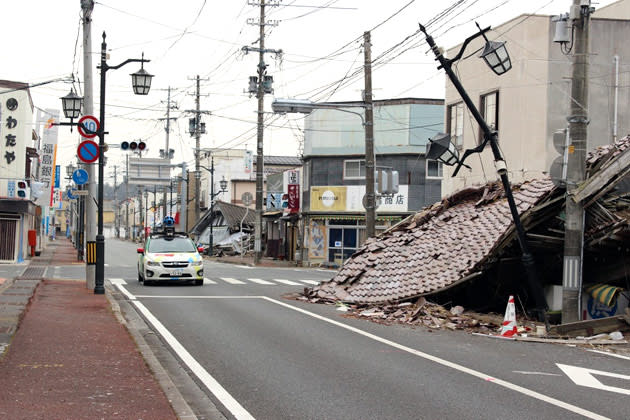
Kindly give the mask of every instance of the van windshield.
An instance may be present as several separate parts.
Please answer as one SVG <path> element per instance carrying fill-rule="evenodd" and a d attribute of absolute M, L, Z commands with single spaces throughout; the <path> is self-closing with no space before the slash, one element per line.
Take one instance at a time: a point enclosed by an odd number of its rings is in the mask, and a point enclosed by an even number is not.
<path fill-rule="evenodd" d="M 176 252 L 195 252 L 197 251 L 194 244 L 191 240 L 187 238 L 177 237 L 171 238 L 153 238 L 149 241 L 148 248 L 147 252 L 153 253 Z"/>

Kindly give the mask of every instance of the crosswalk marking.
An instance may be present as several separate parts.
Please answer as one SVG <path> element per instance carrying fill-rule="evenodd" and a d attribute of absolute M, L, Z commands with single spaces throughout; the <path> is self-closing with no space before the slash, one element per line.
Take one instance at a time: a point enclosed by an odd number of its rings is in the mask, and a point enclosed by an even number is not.
<path fill-rule="evenodd" d="M 232 278 L 223 278 L 223 277 L 220 279 L 231 284 L 245 284 L 245 282 Z"/>
<path fill-rule="evenodd" d="M 210 280 L 212 279 L 204 278 L 204 285 L 209 284 L 217 284 L 216 281 Z"/>
<path fill-rule="evenodd" d="M 274 283 L 264 280 L 256 278 L 248 278 L 249 281 L 259 284 L 266 285 L 274 285 Z"/>
<path fill-rule="evenodd" d="M 315 280 L 300 280 L 304 283 L 310 284 L 312 285 L 316 285 L 320 284 L 320 282 Z"/>
<path fill-rule="evenodd" d="M 301 284 L 290 280 L 282 279 L 273 279 L 274 281 L 285 284 L 290 285 L 301 285 Z"/>

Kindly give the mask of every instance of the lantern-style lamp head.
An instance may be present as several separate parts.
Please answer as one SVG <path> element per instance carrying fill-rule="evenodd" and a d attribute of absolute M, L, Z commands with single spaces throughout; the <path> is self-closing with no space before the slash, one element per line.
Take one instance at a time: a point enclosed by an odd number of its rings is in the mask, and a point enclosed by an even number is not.
<path fill-rule="evenodd" d="M 66 166 L 66 173 L 68 178 L 71 178 L 76 168 L 71 164 L 70 164 Z"/>
<path fill-rule="evenodd" d="M 61 98 L 62 102 L 62 106 L 65 117 L 71 119 L 75 119 L 79 117 L 81 113 L 83 98 L 78 96 L 75 92 L 73 88 L 71 88 L 70 93 L 67 95 Z"/>
<path fill-rule="evenodd" d="M 153 75 L 150 74 L 143 69 L 143 61 L 141 64 L 141 69 L 131 75 L 132 77 L 132 83 L 133 89 L 135 94 L 140 95 L 147 95 L 149 92 Z M 144 54 L 141 56 L 144 57 Z"/>
<path fill-rule="evenodd" d="M 228 182 L 223 176 L 220 182 L 219 182 L 220 184 L 221 192 L 226 192 L 227 190 L 227 186 Z"/>
<path fill-rule="evenodd" d="M 448 166 L 453 166 L 459 162 L 459 154 L 457 148 L 450 140 L 450 134 L 444 133 L 440 133 L 429 139 L 429 144 L 427 144 L 426 159 L 439 161 Z"/>
<path fill-rule="evenodd" d="M 511 61 L 509 55 L 505 46 L 505 42 L 487 41 L 483 50 L 480 56 L 486 63 L 497 75 L 501 75 L 511 69 Z"/>

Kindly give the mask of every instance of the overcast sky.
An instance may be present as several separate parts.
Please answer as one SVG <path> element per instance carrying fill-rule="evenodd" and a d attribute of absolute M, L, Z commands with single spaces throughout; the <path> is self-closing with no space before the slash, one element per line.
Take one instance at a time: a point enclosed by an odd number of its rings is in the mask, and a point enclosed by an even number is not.
<path fill-rule="evenodd" d="M 92 41 L 94 76 L 94 110 L 98 114 L 99 77 L 97 68 L 102 34 L 106 30 L 110 65 L 116 65 L 128 58 L 140 58 L 143 51 L 149 60 L 144 69 L 155 75 L 149 96 L 135 96 L 132 92 L 130 75 L 140 67 L 135 62 L 107 73 L 106 115 L 107 143 L 116 145 L 125 140 L 143 139 L 149 145 L 148 157 L 157 157 L 160 149 L 165 147 L 165 122 L 167 87 L 172 87 L 172 98 L 178 108 L 170 114 L 178 119 L 171 128 L 170 147 L 175 149 L 175 162 L 194 162 L 194 140 L 188 133 L 188 110 L 194 109 L 194 76 L 201 75 L 201 109 L 212 113 L 203 117 L 208 132 L 201 139 L 202 148 L 221 147 L 256 149 L 256 98 L 247 94 L 248 77 L 256 74 L 257 53 L 243 54 L 242 46 L 257 46 L 259 27 L 248 24 L 248 20 L 259 21 L 259 7 L 248 4 L 248 0 L 132 0 L 101 0 L 96 2 L 92 17 Z M 277 21 L 277 26 L 267 26 L 265 48 L 283 50 L 281 59 L 266 54 L 268 73 L 274 77 L 274 94 L 265 96 L 265 110 L 270 113 L 272 97 L 290 97 L 324 101 L 360 101 L 363 85 L 363 61 L 362 38 L 364 31 L 372 30 L 373 86 L 375 99 L 407 97 L 444 98 L 444 78 L 418 29 L 419 22 L 424 24 L 440 46 L 450 48 L 476 32 L 475 20 L 482 26 L 495 26 L 525 13 L 556 14 L 568 11 L 572 0 L 388 0 L 282 0 L 279 7 L 267 7 L 267 19 Z M 33 84 L 74 75 L 79 93 L 83 92 L 83 56 L 79 0 L 16 0 L 3 2 L 0 22 L 4 39 L 0 51 L 0 78 Z M 264 154 L 299 155 L 302 121 L 298 116 L 276 116 L 269 114 L 266 119 Z M 40 108 L 62 108 L 59 98 L 69 92 L 71 83 L 55 82 L 31 89 L 34 105 Z M 76 159 L 77 133 L 60 126 L 58 163 L 64 165 Z M 108 173 L 113 172 L 112 166 L 124 163 L 124 153 L 112 147 L 108 153 Z M 611 4 L 612 0 L 601 0 L 595 7 Z"/>

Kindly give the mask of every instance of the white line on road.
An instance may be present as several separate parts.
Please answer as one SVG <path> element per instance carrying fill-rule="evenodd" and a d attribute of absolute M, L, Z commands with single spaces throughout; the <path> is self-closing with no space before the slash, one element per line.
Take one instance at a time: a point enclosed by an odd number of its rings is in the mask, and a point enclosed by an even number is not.
<path fill-rule="evenodd" d="M 210 279 L 206 278 L 204 278 L 204 283 L 203 283 L 204 285 L 209 284 L 217 284 L 216 282 Z"/>
<path fill-rule="evenodd" d="M 268 301 L 312 317 L 337 326 L 382 343 L 387 345 L 456 370 L 512 390 L 559 407 L 592 419 L 601 420 L 607 420 L 608 418 L 598 414 L 581 408 L 509 382 L 493 377 L 483 373 L 449 361 L 408 347 L 342 323 L 271 298 L 263 296 L 261 298 Z"/>
<path fill-rule="evenodd" d="M 254 417 L 231 396 L 203 367 L 179 342 L 170 332 L 141 302 L 134 300 L 133 303 L 177 354 L 181 359 L 198 378 L 233 415 L 237 420 L 254 420 Z"/>
<path fill-rule="evenodd" d="M 609 356 L 615 357 L 627 360 L 630 360 L 630 357 L 617 354 L 603 351 L 597 350 L 588 350 L 586 351 L 602 354 Z"/>
<path fill-rule="evenodd" d="M 233 284 L 245 284 L 245 282 L 232 278 L 225 278 L 221 277 L 221 281 L 222 280 L 228 283 Z"/>
<path fill-rule="evenodd" d="M 110 277 L 109 281 L 119 289 L 129 300 L 133 301 L 136 299 L 134 295 L 127 291 L 124 285 L 128 283 L 123 279 L 113 278 L 112 280 Z"/>
<path fill-rule="evenodd" d="M 594 420 L 611 420 L 604 416 L 540 393 L 463 366 L 391 341 L 359 329 L 291 305 L 265 296 L 142 296 L 136 298 L 199 299 L 235 299 L 239 298 L 256 299 L 262 299 L 267 301 L 350 331 L 389 346 L 409 353 L 444 366 L 467 374 L 480 379 L 506 388 Z M 244 408 L 229 395 L 181 345 L 159 321 L 139 302 L 134 300 L 133 302 L 151 322 L 158 331 L 186 363 L 189 367 L 208 388 L 238 419 L 242 418 L 246 419 L 253 418 Z M 247 417 L 241 417 L 234 412 L 240 407 L 243 411 L 242 415 Z M 226 398 L 226 402 L 232 400 L 235 406 L 225 402 L 222 397 Z M 123 285 L 116 285 L 120 288 L 124 289 Z"/>
<path fill-rule="evenodd" d="M 290 285 L 301 285 L 301 284 L 290 280 L 282 279 L 273 279 L 274 281 L 285 284 Z"/>
<path fill-rule="evenodd" d="M 249 281 L 259 284 L 264 285 L 276 285 L 272 282 L 270 282 L 262 279 L 256 278 L 248 278 Z"/>
<path fill-rule="evenodd" d="M 527 375 L 533 375 L 552 376 L 561 376 L 563 375 L 557 374 L 544 372 L 524 371 L 513 371 L 511 372 Z"/>
<path fill-rule="evenodd" d="M 304 283 L 310 284 L 312 285 L 316 285 L 320 284 L 320 281 L 312 280 L 299 280 L 302 281 Z"/>

